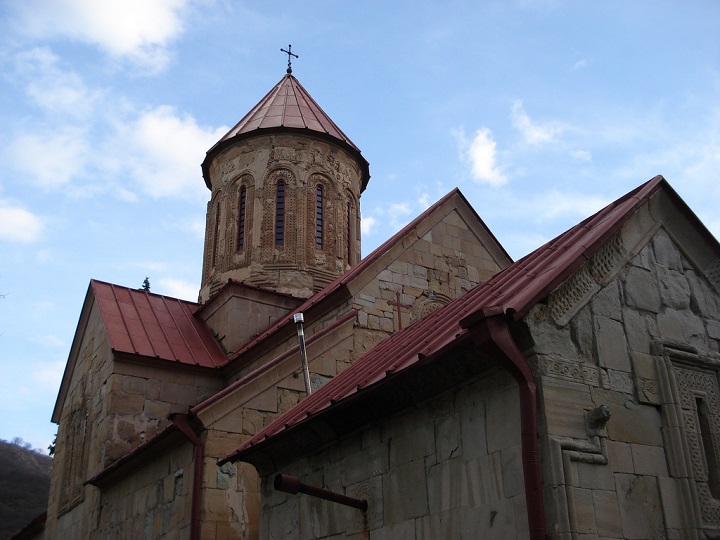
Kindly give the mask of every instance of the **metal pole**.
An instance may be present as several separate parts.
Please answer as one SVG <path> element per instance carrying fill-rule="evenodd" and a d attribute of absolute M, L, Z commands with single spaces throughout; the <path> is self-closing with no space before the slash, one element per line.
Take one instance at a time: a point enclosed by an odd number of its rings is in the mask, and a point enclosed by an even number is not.
<path fill-rule="evenodd" d="M 356 499 L 321 488 L 305 484 L 300 482 L 299 478 L 282 474 L 277 474 L 274 480 L 274 486 L 276 490 L 292 494 L 302 493 L 327 500 L 333 502 L 359 509 L 365 512 L 368 508 L 368 504 L 366 500 Z"/>
<path fill-rule="evenodd" d="M 308 396 L 312 393 L 307 357 L 303 325 L 304 319 L 302 312 L 294 315 L 294 321 L 296 325 L 303 373 L 306 391 Z"/>

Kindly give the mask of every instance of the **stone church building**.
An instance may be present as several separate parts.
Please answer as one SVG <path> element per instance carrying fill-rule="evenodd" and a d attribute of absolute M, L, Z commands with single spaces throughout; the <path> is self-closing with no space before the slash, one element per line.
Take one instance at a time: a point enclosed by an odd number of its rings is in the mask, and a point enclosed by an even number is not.
<path fill-rule="evenodd" d="M 90 282 L 52 418 L 59 426 L 48 510 L 16 538 L 175 539 L 545 539 L 720 539 L 720 245 L 662 177 L 652 179 L 515 263 L 459 191 L 454 189 L 367 257 L 361 260 L 360 199 L 370 179 L 368 161 L 290 72 L 208 152 L 201 171 L 210 191 L 199 302 L 194 303 L 99 281 Z"/>

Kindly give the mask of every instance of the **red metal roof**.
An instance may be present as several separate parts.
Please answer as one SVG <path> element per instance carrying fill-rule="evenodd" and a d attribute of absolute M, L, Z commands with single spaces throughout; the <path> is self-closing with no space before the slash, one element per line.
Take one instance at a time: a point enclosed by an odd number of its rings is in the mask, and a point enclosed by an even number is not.
<path fill-rule="evenodd" d="M 114 351 L 135 354 L 197 366 L 215 368 L 225 363 L 226 357 L 203 321 L 193 316 L 199 305 L 194 303 L 99 281 L 91 280 L 91 289 L 101 314 L 111 347 Z"/>
<path fill-rule="evenodd" d="M 482 317 L 485 312 L 495 308 L 520 319 L 534 305 L 558 286 L 583 264 L 659 189 L 664 188 L 677 197 L 662 176 L 657 176 L 497 274 L 489 280 L 379 344 L 352 364 L 332 380 L 284 414 L 242 445 L 226 459 L 234 461 L 275 436 L 300 424 L 412 365 L 437 353 L 469 332 L 460 324 L 462 320 L 472 315 Z"/>
<path fill-rule="evenodd" d="M 328 116 L 293 75 L 287 73 L 264 98 L 263 98 L 227 133 L 209 150 L 203 165 L 203 175 L 207 184 L 210 188 L 208 169 L 209 164 L 213 156 L 227 145 L 230 140 L 243 135 L 250 135 L 264 131 L 275 131 L 312 132 L 312 134 L 338 141 L 357 158 L 363 169 L 362 190 L 364 190 L 369 179 L 369 167 L 366 160 L 360 154 L 360 150 Z"/>
<path fill-rule="evenodd" d="M 441 206 L 454 197 L 458 197 L 474 212 L 471 205 L 465 198 L 458 188 L 454 188 L 439 200 L 428 208 L 408 224 L 382 244 L 360 262 L 316 294 L 307 299 L 304 303 L 278 321 L 229 357 L 228 362 L 241 358 L 247 351 L 260 344 L 286 326 L 291 325 L 294 329 L 293 314 L 298 313 L 304 313 L 320 303 L 354 280 L 397 244 Z M 499 249 L 507 256 L 508 260 L 512 260 L 498 241 L 479 216 L 475 214 L 478 221 L 485 229 L 489 235 L 496 243 Z"/>
<path fill-rule="evenodd" d="M 306 129 L 329 135 L 346 143 L 359 152 L 355 145 L 329 117 L 321 108 L 293 75 L 287 73 L 267 95 L 226 134 L 220 139 L 220 143 L 237 135 L 261 129 L 285 127 L 290 128 Z"/>

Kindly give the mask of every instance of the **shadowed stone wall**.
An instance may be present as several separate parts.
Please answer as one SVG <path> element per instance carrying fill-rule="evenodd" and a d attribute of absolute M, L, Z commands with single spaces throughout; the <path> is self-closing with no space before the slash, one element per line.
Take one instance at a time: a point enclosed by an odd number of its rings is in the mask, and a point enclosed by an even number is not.
<path fill-rule="evenodd" d="M 711 493 L 720 450 L 720 392 L 718 388 L 720 321 L 718 296 L 710 282 L 694 268 L 662 228 L 634 255 L 620 234 L 552 295 L 547 305 L 539 305 L 525 319 L 533 337 L 532 358 L 538 369 L 545 434 L 543 449 L 546 506 L 552 538 L 697 538 L 720 531 L 720 503 Z M 606 425 L 594 430 L 587 422 L 587 411 L 606 404 L 612 415 Z"/>

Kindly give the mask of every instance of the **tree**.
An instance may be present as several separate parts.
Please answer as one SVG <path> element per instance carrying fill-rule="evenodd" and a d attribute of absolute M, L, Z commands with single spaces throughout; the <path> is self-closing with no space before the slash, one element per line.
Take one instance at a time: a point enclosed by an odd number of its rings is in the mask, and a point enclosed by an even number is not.
<path fill-rule="evenodd" d="M 57 433 L 56 433 L 51 444 L 48 447 L 48 456 L 53 457 L 55 452 L 57 440 Z"/>
<path fill-rule="evenodd" d="M 150 282 L 148 277 L 146 276 L 143 282 L 142 286 L 140 290 L 142 290 L 146 292 L 150 292 Z"/>

